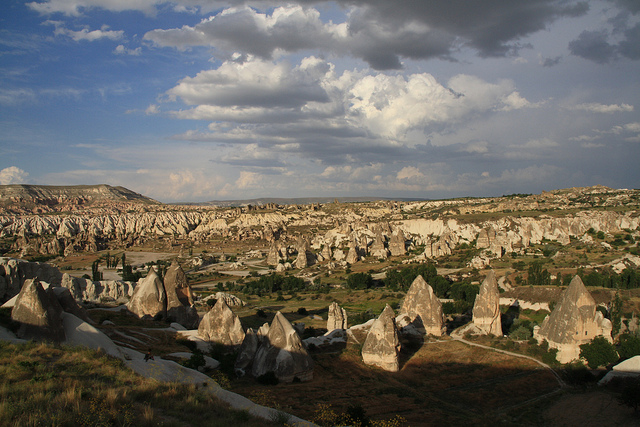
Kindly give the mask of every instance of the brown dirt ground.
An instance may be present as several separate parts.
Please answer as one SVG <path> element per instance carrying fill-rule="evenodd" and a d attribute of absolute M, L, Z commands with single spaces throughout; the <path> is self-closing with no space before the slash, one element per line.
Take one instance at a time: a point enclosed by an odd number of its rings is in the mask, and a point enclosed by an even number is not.
<path fill-rule="evenodd" d="M 341 354 L 315 354 L 314 380 L 306 383 L 281 384 L 269 388 L 257 385 L 254 380 L 247 378 L 234 383 L 231 390 L 249 396 L 261 387 L 269 394 L 273 404 L 305 419 L 312 419 L 318 403 L 328 403 L 336 410 L 343 411 L 350 405 L 361 405 L 372 419 L 389 419 L 397 415 L 404 417 L 410 426 L 451 425 L 471 422 L 475 425 L 490 425 L 512 407 L 558 389 L 558 383 L 550 372 L 531 361 L 465 345 L 454 341 L 427 343 L 405 363 L 400 372 L 390 373 L 363 365 L 358 348 L 349 348 Z"/>
<path fill-rule="evenodd" d="M 640 425 L 640 418 L 634 413 L 633 409 L 619 404 L 614 396 L 604 391 L 595 391 L 586 393 L 564 395 L 543 414 L 550 425 L 571 427 L 574 426 L 578 427 L 625 426 L 636 426 Z"/>

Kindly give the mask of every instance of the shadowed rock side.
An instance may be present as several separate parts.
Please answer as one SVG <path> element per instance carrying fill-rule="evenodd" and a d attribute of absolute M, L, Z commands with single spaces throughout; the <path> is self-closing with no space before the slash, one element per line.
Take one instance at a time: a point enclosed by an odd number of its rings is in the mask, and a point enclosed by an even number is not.
<path fill-rule="evenodd" d="M 148 316 L 155 317 L 159 315 L 163 316 L 166 314 L 167 302 L 167 298 L 163 282 L 159 277 L 154 269 L 150 268 L 146 277 L 139 281 L 127 306 L 130 311 L 140 317 Z"/>
<path fill-rule="evenodd" d="M 368 333 L 362 349 L 362 357 L 365 364 L 379 367 L 387 371 L 394 372 L 399 371 L 399 360 L 398 360 L 400 345 L 395 322 L 395 314 L 392 308 L 387 304 L 380 316 L 375 320 Z"/>
<path fill-rule="evenodd" d="M 446 330 L 442 308 L 442 304 L 435 294 L 431 286 L 419 275 L 413 282 L 406 295 L 400 311 L 408 315 L 411 322 L 419 331 L 436 336 L 440 336 L 444 334 Z"/>
<path fill-rule="evenodd" d="M 213 308 L 209 312 L 205 314 L 198 327 L 198 334 L 203 340 L 221 344 L 226 346 L 235 347 L 240 346 L 245 338 L 245 333 L 243 329 L 239 318 L 229 307 L 223 299 L 217 301 Z"/>
<path fill-rule="evenodd" d="M 330 332 L 336 329 L 347 329 L 347 315 L 346 311 L 342 308 L 334 301 L 329 307 L 328 312 L 327 331 Z"/>
<path fill-rule="evenodd" d="M 252 376 L 258 377 L 272 371 L 281 382 L 292 382 L 296 377 L 303 381 L 311 380 L 313 376 L 313 362 L 306 350 L 299 336 L 290 323 L 281 313 L 277 312 L 270 326 L 265 338 L 260 344 L 252 364 Z"/>
<path fill-rule="evenodd" d="M 167 319 L 178 323 L 189 329 L 197 327 L 199 322 L 199 318 L 197 311 L 193 305 L 193 296 L 186 275 L 178 263 L 174 261 L 168 269 L 164 278 L 164 287 L 167 297 Z"/>
<path fill-rule="evenodd" d="M 15 296 L 19 293 L 25 280 L 35 278 L 55 286 L 61 284 L 62 275 L 57 268 L 45 263 L 34 262 L 30 262 L 19 259 L 4 257 L 0 257 L 0 303 L 5 302 Z"/>
<path fill-rule="evenodd" d="M 45 290 L 38 279 L 27 279 L 24 284 L 17 298 L 13 309 L 11 315 L 12 320 L 21 323 L 16 335 L 21 338 L 43 341 L 49 341 L 60 342 L 65 340 L 65 335 L 62 317 L 63 310 L 53 292 Z"/>
<path fill-rule="evenodd" d="M 499 291 L 495 275 L 495 273 L 491 270 L 481 285 L 473 307 L 473 323 L 478 329 L 486 334 L 491 334 L 497 336 L 502 336 L 501 315 L 499 304 Z"/>
<path fill-rule="evenodd" d="M 595 337 L 601 335 L 612 343 L 611 331 L 612 327 L 610 320 L 604 318 L 601 312 L 597 311 L 595 301 L 587 290 L 579 276 L 575 275 L 569 286 L 562 295 L 560 300 L 550 315 L 546 317 L 539 328 L 534 328 L 534 337 L 540 342 L 547 339 L 550 347 L 558 349 L 557 359 L 563 364 L 579 358 L 580 350 L 579 346 L 589 342 Z"/>

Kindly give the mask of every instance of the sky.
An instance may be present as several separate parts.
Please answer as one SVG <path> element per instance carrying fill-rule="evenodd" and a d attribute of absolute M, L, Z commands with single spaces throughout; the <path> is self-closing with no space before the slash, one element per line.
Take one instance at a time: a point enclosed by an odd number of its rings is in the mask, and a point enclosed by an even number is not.
<path fill-rule="evenodd" d="M 206 0 L 3 0 L 0 4 L 0 184 L 34 184 L 57 185 L 100 184 L 119 185 L 166 203 L 275 197 L 368 196 L 399 198 L 440 198 L 534 193 L 576 186 L 604 185 L 615 188 L 640 188 L 640 0 L 485 0 L 481 1 L 447 0 L 228 1 Z"/>

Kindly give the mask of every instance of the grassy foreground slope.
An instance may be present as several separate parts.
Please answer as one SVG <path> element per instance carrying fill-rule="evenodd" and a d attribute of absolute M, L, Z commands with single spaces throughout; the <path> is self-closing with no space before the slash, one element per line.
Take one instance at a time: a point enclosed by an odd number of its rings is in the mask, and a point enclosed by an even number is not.
<path fill-rule="evenodd" d="M 68 347 L 58 348 L 36 343 L 14 344 L 0 341 L 0 425 L 23 426 L 45 425 L 68 426 L 231 426 L 254 426 L 277 425 L 266 420 L 253 417 L 246 411 L 234 410 L 200 387 L 174 383 L 162 383 L 141 377 L 132 371 L 121 361 L 89 349 Z"/>

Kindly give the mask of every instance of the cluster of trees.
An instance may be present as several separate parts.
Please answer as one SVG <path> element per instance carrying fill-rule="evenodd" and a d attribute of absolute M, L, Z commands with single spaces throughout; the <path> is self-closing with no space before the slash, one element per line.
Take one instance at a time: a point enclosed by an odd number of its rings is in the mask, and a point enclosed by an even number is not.
<path fill-rule="evenodd" d="M 635 289 L 640 288 L 640 275 L 636 269 L 626 268 L 619 275 L 612 270 L 606 269 L 601 272 L 594 270 L 586 275 L 583 269 L 579 269 L 578 272 L 586 286 L 603 287 L 617 289 Z"/>
<path fill-rule="evenodd" d="M 256 280 L 246 283 L 243 289 L 244 292 L 248 294 L 259 295 L 273 293 L 279 291 L 287 292 L 296 291 L 300 291 L 305 289 L 305 282 L 303 279 L 291 276 L 284 276 L 273 273 L 271 274 L 262 276 Z"/>

